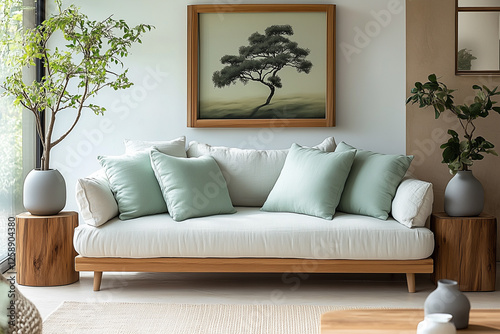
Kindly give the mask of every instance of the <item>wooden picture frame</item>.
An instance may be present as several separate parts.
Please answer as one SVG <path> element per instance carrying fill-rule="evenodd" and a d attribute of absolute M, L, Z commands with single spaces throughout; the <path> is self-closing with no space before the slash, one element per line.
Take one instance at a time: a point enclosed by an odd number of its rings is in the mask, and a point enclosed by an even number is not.
<path fill-rule="evenodd" d="M 500 15 L 500 7 L 487 6 L 486 4 L 480 4 L 476 6 L 461 6 L 459 0 L 455 0 L 455 75 L 470 75 L 474 76 L 483 75 L 493 75 L 497 76 L 500 75 L 500 61 L 497 55 L 495 69 L 490 67 L 485 69 L 477 70 L 470 70 L 471 60 L 475 60 L 478 59 L 469 52 L 473 51 L 459 46 L 460 42 L 459 34 L 460 28 L 460 14 L 469 13 L 469 14 L 490 15 Z M 499 44 L 497 38 L 494 38 L 496 44 L 491 41 L 486 40 L 484 34 L 479 33 L 471 39 L 470 36 L 465 40 L 472 41 L 474 45 L 479 46 L 483 49 L 483 56 L 485 46 L 496 48 L 496 54 L 498 55 Z M 460 50 L 465 52 L 462 55 L 462 60 L 469 57 L 468 61 L 469 68 L 460 68 L 460 63 L 461 63 L 459 54 Z M 484 27 L 480 27 L 477 31 L 484 31 Z M 493 55 L 492 51 L 487 53 Z"/>
<path fill-rule="evenodd" d="M 335 5 L 309 4 L 249 4 L 245 5 L 187 5 L 188 20 L 188 108 L 187 122 L 190 127 L 335 127 Z M 269 50 L 274 52 L 271 59 L 269 55 Z M 256 65 L 255 61 L 263 61 Z"/>

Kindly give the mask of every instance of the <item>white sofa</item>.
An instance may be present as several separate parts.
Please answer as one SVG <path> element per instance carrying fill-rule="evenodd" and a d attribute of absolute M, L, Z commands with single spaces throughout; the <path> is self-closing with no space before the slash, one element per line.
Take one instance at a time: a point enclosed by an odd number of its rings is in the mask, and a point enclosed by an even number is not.
<path fill-rule="evenodd" d="M 193 160 L 201 156 L 210 156 L 221 170 L 234 211 L 221 214 L 212 213 L 174 220 L 176 216 L 174 203 L 168 199 L 169 193 L 162 192 L 169 212 L 152 214 L 136 213 L 137 217 L 127 217 L 120 195 L 121 188 L 117 187 L 109 166 L 104 163 L 104 169 L 77 181 L 77 200 L 80 210 L 80 226 L 75 230 L 74 246 L 79 255 L 75 260 L 76 271 L 94 271 L 94 291 L 100 290 L 102 273 L 106 271 L 163 272 L 242 272 L 375 273 L 406 273 L 409 292 L 415 292 L 415 273 L 431 273 L 433 269 L 432 254 L 434 247 L 434 235 L 425 225 L 431 211 L 433 198 L 432 185 L 406 175 L 402 180 L 397 180 L 397 187 L 389 202 L 391 214 L 386 220 L 365 214 L 340 212 L 342 201 L 332 217 L 318 217 L 315 212 L 296 213 L 274 207 L 269 212 L 261 209 L 269 206 L 269 201 L 285 174 L 288 150 L 247 150 L 235 148 L 218 147 L 192 142 L 187 151 L 186 157 Z M 163 142 L 126 141 L 127 154 L 153 148 L 178 157 L 183 164 L 185 139 L 181 137 L 173 141 Z M 335 152 L 336 144 L 332 137 L 314 148 L 327 152 Z M 162 181 L 153 165 L 154 172 L 162 189 Z M 342 196 L 347 194 L 350 173 Z"/>

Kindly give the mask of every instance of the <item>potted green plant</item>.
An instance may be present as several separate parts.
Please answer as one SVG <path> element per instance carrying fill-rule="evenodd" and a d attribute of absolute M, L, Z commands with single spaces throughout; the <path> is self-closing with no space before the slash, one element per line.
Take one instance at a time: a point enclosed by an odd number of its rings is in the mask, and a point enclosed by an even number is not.
<path fill-rule="evenodd" d="M 491 96 L 500 95 L 496 87 L 492 91 L 485 86 L 472 85 L 476 93 L 473 103 L 459 105 L 455 104 L 453 94 L 454 90 L 450 89 L 442 82 L 438 82 L 435 74 L 430 74 L 426 83 L 416 82 L 414 87 L 411 91 L 412 95 L 407 99 L 406 103 L 418 103 L 420 108 L 433 107 L 436 120 L 443 112 L 448 111 L 457 117 L 463 133 L 463 139 L 461 140 L 459 134 L 452 129 L 447 130 L 450 138 L 447 142 L 441 145 L 443 161 L 447 165 L 450 171 L 454 176 L 447 185 L 445 192 L 445 210 L 449 216 L 475 216 L 481 214 L 484 204 L 484 192 L 481 184 L 472 174 L 470 169 L 475 161 L 484 159 L 484 154 L 498 155 L 494 149 L 494 145 L 481 136 L 476 136 L 476 127 L 473 122 L 479 118 L 486 118 L 492 110 L 500 114 L 500 107 L 492 107 L 496 102 L 491 100 Z"/>
<path fill-rule="evenodd" d="M 1 85 L 5 93 L 15 98 L 15 103 L 20 104 L 34 115 L 36 129 L 41 139 L 43 150 L 40 170 L 33 170 L 24 181 L 24 207 L 33 214 L 44 215 L 56 214 L 64 208 L 66 200 L 66 189 L 64 180 L 58 171 L 50 169 L 50 154 L 52 149 L 67 137 L 75 127 L 85 110 L 90 110 L 97 115 L 104 114 L 105 108 L 90 102 L 91 98 L 104 88 L 109 87 L 115 90 L 128 88 L 132 85 L 127 76 L 127 70 L 123 68 L 122 58 L 128 56 L 130 48 L 134 43 L 141 43 L 140 37 L 146 32 L 152 29 L 151 25 L 142 24 L 130 28 L 125 21 L 112 19 L 112 15 L 101 21 L 91 20 L 74 5 L 62 10 L 62 0 L 56 0 L 58 12 L 34 29 L 27 29 L 22 38 L 16 52 L 11 51 L 6 59 L 1 59 L 17 69 L 14 73 L 6 77 Z M 59 138 L 53 138 L 54 126 L 59 115 L 72 110 L 76 117 Z M 45 75 L 41 82 L 24 80 L 23 68 L 34 66 L 37 61 L 41 61 L 45 70 Z M 64 39 L 64 43 L 57 43 L 56 47 L 49 48 L 49 42 L 53 36 Z M 42 114 L 43 110 L 48 113 L 46 129 L 42 129 Z"/>

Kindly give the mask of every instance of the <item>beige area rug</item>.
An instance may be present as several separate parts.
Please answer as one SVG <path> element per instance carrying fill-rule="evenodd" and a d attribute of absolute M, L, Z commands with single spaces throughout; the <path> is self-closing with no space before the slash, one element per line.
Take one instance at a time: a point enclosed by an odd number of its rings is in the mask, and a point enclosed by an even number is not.
<path fill-rule="evenodd" d="M 211 334 L 315 334 L 320 332 L 320 317 L 322 313 L 341 308 L 332 306 L 298 305 L 244 305 L 222 304 L 174 304 L 152 303 L 99 303 L 65 302 L 50 315 L 43 324 L 43 334 L 84 333 L 120 334 L 126 333 Z"/>

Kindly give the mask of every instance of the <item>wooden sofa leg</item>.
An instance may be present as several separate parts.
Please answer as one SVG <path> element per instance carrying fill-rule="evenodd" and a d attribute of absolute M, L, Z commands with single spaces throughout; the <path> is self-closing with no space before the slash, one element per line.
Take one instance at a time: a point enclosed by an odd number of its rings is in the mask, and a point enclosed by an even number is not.
<path fill-rule="evenodd" d="M 100 287 L 103 273 L 99 271 L 95 271 L 94 273 L 93 290 L 96 291 L 100 291 Z"/>
<path fill-rule="evenodd" d="M 406 273 L 407 282 L 408 290 L 409 293 L 414 293 L 416 292 L 415 283 L 415 274 L 413 273 Z"/>

